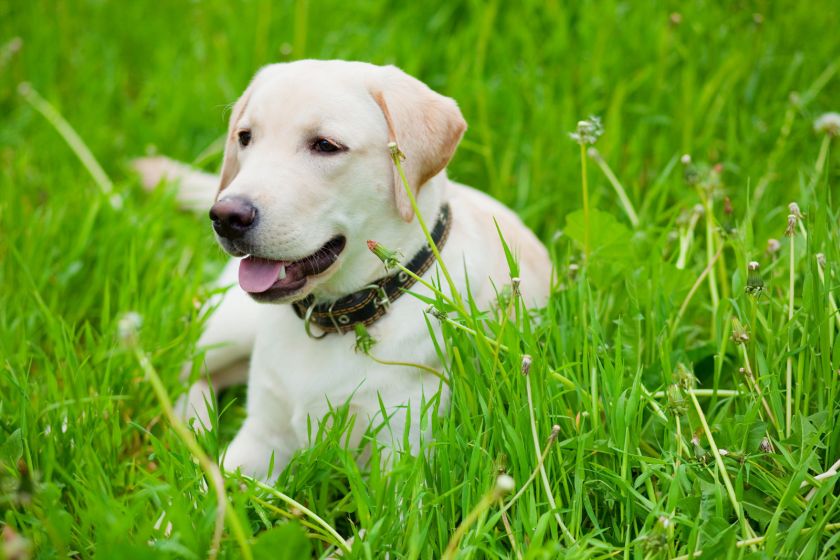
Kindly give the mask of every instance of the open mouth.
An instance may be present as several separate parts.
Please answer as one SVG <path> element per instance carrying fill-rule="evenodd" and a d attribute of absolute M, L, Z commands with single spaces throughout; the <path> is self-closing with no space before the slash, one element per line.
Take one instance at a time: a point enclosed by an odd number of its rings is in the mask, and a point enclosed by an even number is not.
<path fill-rule="evenodd" d="M 258 300 L 265 301 L 274 300 L 291 295 L 304 287 L 308 278 L 323 273 L 335 263 L 346 244 L 346 238 L 340 235 L 331 239 L 313 254 L 296 261 L 273 260 L 252 256 L 246 257 L 240 261 L 239 276 L 239 282 L 242 289 Z"/>

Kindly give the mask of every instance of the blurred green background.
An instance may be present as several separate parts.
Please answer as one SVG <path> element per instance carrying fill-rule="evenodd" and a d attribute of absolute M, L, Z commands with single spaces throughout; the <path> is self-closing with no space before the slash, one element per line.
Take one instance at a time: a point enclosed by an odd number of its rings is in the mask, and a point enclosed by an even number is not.
<path fill-rule="evenodd" d="M 566 137 L 578 120 L 594 113 L 603 117 L 607 132 L 598 146 L 638 202 L 672 156 L 690 152 L 696 159 L 724 163 L 736 198 L 763 175 L 792 91 L 806 92 L 839 55 L 837 3 L 757 2 L 386 2 L 63 2 L 11 1 L 0 7 L 3 45 L 20 36 L 20 52 L 4 56 L 2 72 L 3 148 L 25 153 L 34 168 L 54 168 L 64 152 L 60 140 L 15 95 L 16 84 L 26 80 L 60 108 L 115 179 L 123 178 L 125 159 L 155 146 L 159 151 L 190 162 L 223 133 L 227 105 L 235 100 L 257 68 L 266 63 L 309 57 L 354 59 L 396 64 L 459 102 L 471 128 L 450 171 L 455 178 L 487 190 L 525 214 L 531 224 L 547 234 L 560 225 L 579 183 L 575 151 Z M 840 97 L 836 80 L 832 80 L 800 112 L 807 121 Z M 796 186 L 796 171 L 783 165 L 775 185 L 789 192 Z M 811 139 L 806 126 L 795 131 L 788 147 L 795 152 Z M 27 191 L 53 188 L 37 174 L 26 181 Z M 81 171 L 73 188 L 82 189 L 87 180 Z"/>

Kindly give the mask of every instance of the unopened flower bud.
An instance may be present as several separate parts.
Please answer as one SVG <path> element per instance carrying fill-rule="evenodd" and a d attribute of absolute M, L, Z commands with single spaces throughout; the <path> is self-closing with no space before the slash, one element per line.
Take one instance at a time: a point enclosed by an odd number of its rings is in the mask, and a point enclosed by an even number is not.
<path fill-rule="evenodd" d="M 387 271 L 398 266 L 402 255 L 399 251 L 386 249 L 382 244 L 372 240 L 368 240 L 367 245 L 370 251 L 374 253 L 383 263 Z"/>
<path fill-rule="evenodd" d="M 789 214 L 787 220 L 787 224 L 785 234 L 788 237 L 793 237 L 796 232 L 797 216 L 793 214 Z"/>
<path fill-rule="evenodd" d="M 377 341 L 370 335 L 363 323 L 357 323 L 354 328 L 356 338 L 355 349 L 356 352 L 364 354 L 368 354 Z"/>
<path fill-rule="evenodd" d="M 433 306 L 429 306 L 425 311 L 425 313 L 431 315 L 437 319 L 443 321 L 447 319 L 447 315 L 446 312 L 439 309 Z"/>
<path fill-rule="evenodd" d="M 751 261 L 748 265 L 748 275 L 747 284 L 745 288 L 745 292 L 751 294 L 756 295 L 764 289 L 764 283 L 759 272 L 759 263 L 756 261 Z"/>
<path fill-rule="evenodd" d="M 693 373 L 684 363 L 680 362 L 677 365 L 673 375 L 675 381 L 682 390 L 691 390 L 696 384 L 696 379 Z"/>
<path fill-rule="evenodd" d="M 687 166 L 687 165 L 691 164 L 692 160 L 691 156 L 689 154 L 685 154 L 681 156 L 680 160 L 682 164 Z"/>
<path fill-rule="evenodd" d="M 389 152 L 391 153 L 392 158 L 396 161 L 397 157 L 401 161 L 405 159 L 405 154 L 401 151 L 396 142 L 389 142 L 388 145 Z"/>
<path fill-rule="evenodd" d="M 759 446 L 760 450 L 764 453 L 773 453 L 774 449 L 772 443 L 769 438 L 765 436 L 761 441 Z"/>
<path fill-rule="evenodd" d="M 521 279 L 518 277 L 511 277 L 511 283 L 512 293 L 514 297 L 520 297 L 520 289 Z"/>
<path fill-rule="evenodd" d="M 668 400 L 667 408 L 676 416 L 680 416 L 688 412 L 688 408 L 682 390 L 678 384 L 672 384 L 667 387 L 666 393 Z"/>
<path fill-rule="evenodd" d="M 737 319 L 733 317 L 732 322 L 732 340 L 737 344 L 743 344 L 749 341 L 749 336 L 745 328 Z"/>
<path fill-rule="evenodd" d="M 532 363 L 532 357 L 527 354 L 523 354 L 521 362 L 521 371 L 522 375 L 528 375 L 530 371 Z"/>
<path fill-rule="evenodd" d="M 777 253 L 781 247 L 781 243 L 776 238 L 772 238 L 767 240 L 766 252 L 771 255 Z"/>

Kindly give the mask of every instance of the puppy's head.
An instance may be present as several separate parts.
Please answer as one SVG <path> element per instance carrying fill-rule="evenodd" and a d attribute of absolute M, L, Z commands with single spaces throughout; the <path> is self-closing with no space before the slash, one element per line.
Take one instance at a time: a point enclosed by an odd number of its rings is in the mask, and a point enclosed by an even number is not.
<path fill-rule="evenodd" d="M 445 168 L 467 126 L 453 100 L 440 95 L 398 69 L 353 62 L 309 60 L 268 66 L 258 73 L 232 110 L 226 144 L 219 194 L 210 214 L 220 245 L 233 256 L 245 256 L 240 265 L 240 286 L 259 301 L 286 302 L 301 299 L 314 291 L 334 296 L 360 289 L 370 280 L 362 271 L 370 269 L 372 256 L 367 253 L 365 240 L 373 238 L 386 242 L 413 218 L 412 208 L 390 157 L 388 142 L 396 141 L 406 156 L 404 167 L 409 184 L 416 191 Z"/>

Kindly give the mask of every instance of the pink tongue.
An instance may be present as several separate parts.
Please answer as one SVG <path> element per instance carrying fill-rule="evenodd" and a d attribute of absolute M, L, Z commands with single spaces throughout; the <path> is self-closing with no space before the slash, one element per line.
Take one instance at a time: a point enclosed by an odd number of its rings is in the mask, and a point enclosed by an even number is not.
<path fill-rule="evenodd" d="M 254 257 L 248 257 L 240 260 L 239 275 L 239 282 L 242 289 L 250 293 L 259 293 L 267 291 L 277 280 L 281 267 L 284 263 L 280 261 L 267 260 Z"/>

